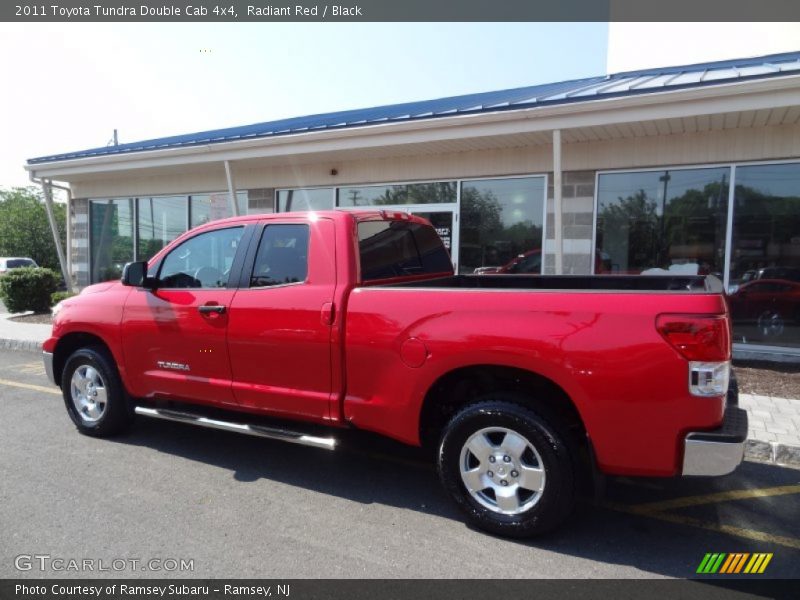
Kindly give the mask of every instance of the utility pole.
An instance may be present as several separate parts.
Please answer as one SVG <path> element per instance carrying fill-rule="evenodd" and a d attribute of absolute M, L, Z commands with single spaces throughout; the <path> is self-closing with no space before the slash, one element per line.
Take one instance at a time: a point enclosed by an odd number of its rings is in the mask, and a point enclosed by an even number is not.
<path fill-rule="evenodd" d="M 656 267 L 662 267 L 662 265 L 666 263 L 666 253 L 664 248 L 666 233 L 666 220 L 665 215 L 667 196 L 668 182 L 670 181 L 671 177 L 668 170 L 659 178 L 659 181 L 663 182 L 662 211 L 660 222 L 659 235 L 657 254 L 657 262 Z"/>
<path fill-rule="evenodd" d="M 229 161 L 225 159 L 224 165 L 231 207 L 231 214 L 234 216 L 240 216 L 240 212 L 237 199 L 237 194 L 235 186 L 232 168 Z"/>
<path fill-rule="evenodd" d="M 554 187 L 554 226 L 555 230 L 554 235 L 555 250 L 554 263 L 556 275 L 563 275 L 563 239 L 562 222 L 563 216 L 562 193 L 562 157 L 561 130 L 557 129 L 552 132 Z M 541 245 L 544 246 L 545 239 Z"/>

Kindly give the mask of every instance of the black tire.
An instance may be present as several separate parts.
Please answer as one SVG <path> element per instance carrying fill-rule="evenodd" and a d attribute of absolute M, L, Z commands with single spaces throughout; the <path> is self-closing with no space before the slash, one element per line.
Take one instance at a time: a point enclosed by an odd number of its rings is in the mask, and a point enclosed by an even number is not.
<path fill-rule="evenodd" d="M 113 436 L 126 430 L 133 421 L 132 406 L 125 391 L 113 360 L 104 348 L 93 346 L 76 350 L 67 360 L 62 375 L 61 388 L 67 412 L 78 430 L 84 434 L 97 437 Z M 73 377 L 79 369 L 84 375 L 96 372 L 102 387 L 95 386 L 88 394 L 104 392 L 105 400 L 102 410 L 96 409 L 97 417 L 93 419 L 90 413 L 79 410 L 80 400 L 73 400 Z M 88 396 L 78 390 L 75 397 Z"/>
<path fill-rule="evenodd" d="M 536 536 L 558 527 L 570 514 L 575 506 L 577 473 L 576 462 L 577 450 L 559 419 L 554 415 L 543 416 L 534 410 L 520 404 L 526 400 L 515 394 L 494 393 L 483 396 L 477 403 L 466 406 L 451 419 L 442 436 L 439 448 L 438 465 L 439 476 L 444 486 L 471 523 L 479 528 L 498 535 L 520 538 Z M 485 463 L 465 449 L 467 442 L 481 436 L 491 444 L 499 443 L 499 439 L 506 440 L 503 431 L 492 431 L 491 428 L 513 432 L 529 443 L 522 455 L 528 458 L 511 458 L 512 462 L 506 465 L 499 464 L 507 457 L 493 454 Z M 490 508 L 495 489 L 488 487 L 475 495 L 468 490 L 461 472 L 462 464 L 469 460 L 476 470 L 482 472 L 480 485 L 488 481 L 502 493 L 512 493 L 519 505 L 515 514 L 502 514 L 500 504 Z M 540 491 L 533 493 L 522 487 L 523 480 L 518 477 L 514 482 L 508 469 L 509 464 L 520 470 L 535 467 L 544 473 Z M 512 487 L 499 488 L 498 472 L 482 471 L 485 467 L 497 470 L 497 465 L 505 469 L 506 484 L 510 483 Z M 502 446 L 491 445 L 493 453 Z M 490 466 L 488 460 L 497 461 Z M 494 479 L 486 480 L 489 475 Z"/>

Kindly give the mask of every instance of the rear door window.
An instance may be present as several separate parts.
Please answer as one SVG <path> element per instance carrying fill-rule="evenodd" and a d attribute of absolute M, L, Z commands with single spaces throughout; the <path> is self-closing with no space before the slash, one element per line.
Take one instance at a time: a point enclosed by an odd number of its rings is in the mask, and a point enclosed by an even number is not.
<path fill-rule="evenodd" d="M 363 221 L 358 224 L 358 228 L 361 280 L 367 281 L 413 275 L 420 275 L 447 272 L 452 269 L 451 259 L 441 240 L 432 227 L 413 222 L 397 221 Z"/>
<path fill-rule="evenodd" d="M 277 224 L 266 226 L 263 231 L 250 280 L 250 287 L 264 287 L 305 282 L 307 277 L 308 267 L 309 226 L 304 224 Z"/>

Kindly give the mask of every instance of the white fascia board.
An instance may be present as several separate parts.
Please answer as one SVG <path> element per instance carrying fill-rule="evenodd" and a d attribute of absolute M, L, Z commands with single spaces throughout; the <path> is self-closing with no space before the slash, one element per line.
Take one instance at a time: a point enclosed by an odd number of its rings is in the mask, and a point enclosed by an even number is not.
<path fill-rule="evenodd" d="M 87 174 L 223 161 L 332 152 L 351 149 L 380 147 L 564 129 L 738 111 L 800 105 L 800 75 L 785 77 L 613 98 L 472 115 L 463 115 L 405 122 L 376 124 L 336 130 L 327 130 L 192 146 L 133 152 L 26 165 L 26 169 L 37 177 L 69 180 Z"/>

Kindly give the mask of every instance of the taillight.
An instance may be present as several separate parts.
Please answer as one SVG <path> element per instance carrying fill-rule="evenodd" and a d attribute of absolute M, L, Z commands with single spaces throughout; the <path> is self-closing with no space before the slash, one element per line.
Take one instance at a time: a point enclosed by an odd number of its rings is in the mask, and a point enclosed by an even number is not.
<path fill-rule="evenodd" d="M 726 315 L 702 316 L 675 314 L 665 314 L 657 316 L 656 327 L 660 334 L 685 358 L 689 361 L 689 390 L 692 395 L 710 397 L 724 396 L 727 392 L 730 374 L 731 340 L 729 319 Z"/>
<path fill-rule="evenodd" d="M 709 362 L 730 360 L 731 352 L 729 319 L 724 315 L 709 316 L 674 314 L 662 314 L 656 318 L 656 327 L 660 334 L 687 360 Z"/>

